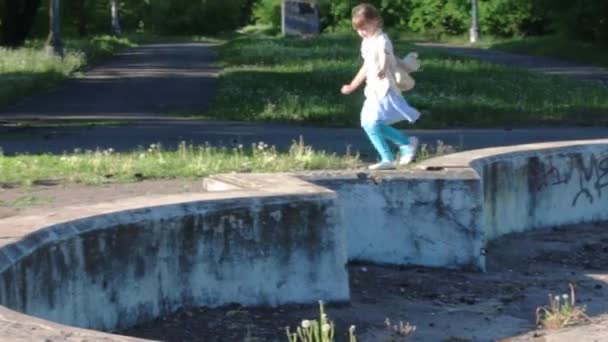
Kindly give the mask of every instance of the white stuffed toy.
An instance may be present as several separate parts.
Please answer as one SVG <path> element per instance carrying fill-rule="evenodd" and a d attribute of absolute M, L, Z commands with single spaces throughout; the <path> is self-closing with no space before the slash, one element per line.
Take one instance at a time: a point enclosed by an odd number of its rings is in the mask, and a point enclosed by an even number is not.
<path fill-rule="evenodd" d="M 404 58 L 400 59 L 396 59 L 395 64 L 395 70 L 394 75 L 397 86 L 401 91 L 408 91 L 415 87 L 415 81 L 410 75 L 411 72 L 419 71 L 420 67 L 420 63 L 418 59 L 418 55 L 415 51 L 407 54 Z"/>

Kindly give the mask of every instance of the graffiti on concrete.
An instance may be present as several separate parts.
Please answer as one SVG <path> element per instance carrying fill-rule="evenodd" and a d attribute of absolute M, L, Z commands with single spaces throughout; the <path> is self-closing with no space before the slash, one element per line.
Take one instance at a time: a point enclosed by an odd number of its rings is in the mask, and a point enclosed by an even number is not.
<path fill-rule="evenodd" d="M 551 160 L 547 162 L 541 161 L 539 157 L 534 157 L 529 160 L 528 167 L 529 190 L 536 192 L 541 191 L 542 189 L 563 184 L 568 184 L 572 181 L 576 182 L 577 191 L 572 198 L 572 206 L 576 206 L 581 203 L 588 202 L 586 203 L 593 204 L 595 200 L 602 198 L 604 191 L 608 191 L 608 180 L 608 156 L 599 157 L 592 153 L 587 161 L 581 154 L 570 154 L 567 161 L 562 167 L 555 166 Z"/>
<path fill-rule="evenodd" d="M 575 167 L 579 170 L 579 191 L 573 199 L 572 206 L 576 205 L 578 200 L 581 196 L 585 196 L 589 200 L 590 204 L 594 202 L 594 192 L 591 190 L 595 189 L 596 196 L 601 199 L 602 195 L 602 189 L 608 186 L 608 157 L 604 157 L 603 159 L 598 159 L 595 155 L 591 155 L 591 159 L 589 164 L 585 165 L 583 158 L 578 154 L 574 159 L 576 163 Z"/>

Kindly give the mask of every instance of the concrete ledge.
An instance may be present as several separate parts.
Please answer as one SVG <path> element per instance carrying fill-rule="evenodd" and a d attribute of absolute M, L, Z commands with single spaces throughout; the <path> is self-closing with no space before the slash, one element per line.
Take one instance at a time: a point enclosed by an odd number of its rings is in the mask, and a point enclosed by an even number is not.
<path fill-rule="evenodd" d="M 83 212 L 76 208 L 70 208 L 41 225 L 45 218 L 39 217 L 0 221 L 0 225 L 6 229 L 14 226 L 15 241 L 0 248 L 0 303 L 17 311 L 69 325 L 111 331 L 128 327 L 174 311 L 184 305 L 215 307 L 235 302 L 250 306 L 273 306 L 290 303 L 309 303 L 322 299 L 328 301 L 347 301 L 349 297 L 345 246 L 340 214 L 335 205 L 336 196 L 333 192 L 309 185 L 307 193 L 278 192 L 252 193 L 247 197 L 242 194 L 207 194 L 202 197 L 217 197 L 213 200 L 196 199 L 196 195 L 156 198 L 140 198 L 129 201 L 97 205 L 98 215 L 88 216 L 95 208 Z"/>

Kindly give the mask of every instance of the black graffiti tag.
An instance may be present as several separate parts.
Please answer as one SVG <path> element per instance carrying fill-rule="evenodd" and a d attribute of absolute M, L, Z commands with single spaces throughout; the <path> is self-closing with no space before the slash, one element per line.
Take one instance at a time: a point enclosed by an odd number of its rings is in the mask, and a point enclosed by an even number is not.
<path fill-rule="evenodd" d="M 573 165 L 579 172 L 579 190 L 574 197 L 572 202 L 572 206 L 576 206 L 580 198 L 584 196 L 590 204 L 593 204 L 596 198 L 591 190 L 595 189 L 597 198 L 602 198 L 602 189 L 608 186 L 608 156 L 598 160 L 596 156 L 592 154 L 591 156 L 589 166 L 585 165 L 582 156 L 579 155 L 573 156 Z"/>
<path fill-rule="evenodd" d="M 529 160 L 528 174 L 529 172 L 529 189 L 532 191 L 539 191 L 546 187 L 553 186 L 561 184 L 565 184 L 569 182 L 570 176 L 566 174 L 562 175 L 559 169 L 551 164 L 546 164 L 537 157 L 534 157 Z"/>

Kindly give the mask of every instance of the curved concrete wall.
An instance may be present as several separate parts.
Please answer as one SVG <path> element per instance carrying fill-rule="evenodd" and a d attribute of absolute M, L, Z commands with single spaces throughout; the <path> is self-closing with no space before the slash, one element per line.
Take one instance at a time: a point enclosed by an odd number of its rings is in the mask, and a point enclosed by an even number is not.
<path fill-rule="evenodd" d="M 121 329 L 171 312 L 185 305 L 212 307 L 235 302 L 245 305 L 274 306 L 287 303 L 310 303 L 321 299 L 331 301 L 347 301 L 349 297 L 344 239 L 339 212 L 335 210 L 335 194 L 328 192 L 321 193 L 178 203 L 121 211 L 54 224 L 26 236 L 17 242 L 0 248 L 0 303 L 18 311 L 69 325 L 105 330 Z"/>
<path fill-rule="evenodd" d="M 483 225 L 487 239 L 493 239 L 505 234 L 539 228 L 586 222 L 608 220 L 608 140 L 593 140 L 536 144 L 478 150 L 455 154 L 426 161 L 419 167 L 426 168 L 446 168 L 455 169 L 471 167 L 481 176 L 483 187 Z"/>

